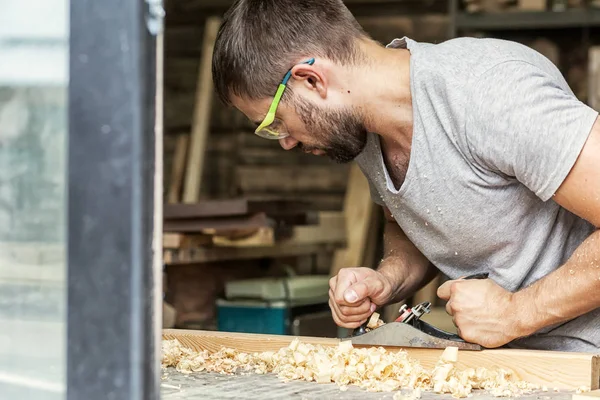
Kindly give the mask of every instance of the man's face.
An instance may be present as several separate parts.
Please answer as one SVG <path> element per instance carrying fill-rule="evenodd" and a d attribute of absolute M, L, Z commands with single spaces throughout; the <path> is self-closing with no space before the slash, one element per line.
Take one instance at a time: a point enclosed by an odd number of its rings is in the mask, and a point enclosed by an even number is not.
<path fill-rule="evenodd" d="M 365 147 L 367 139 L 367 131 L 358 113 L 349 106 L 328 107 L 316 105 L 294 93 L 292 100 L 280 103 L 277 112 L 277 117 L 285 122 L 290 136 L 280 140 L 281 146 L 287 150 L 297 147 L 305 152 L 317 155 L 326 155 L 337 163 L 346 163 L 351 161 L 359 155 Z M 272 98 L 259 101 L 247 101 L 234 97 L 232 104 L 253 121 L 259 123 L 264 117 L 271 103 Z"/>

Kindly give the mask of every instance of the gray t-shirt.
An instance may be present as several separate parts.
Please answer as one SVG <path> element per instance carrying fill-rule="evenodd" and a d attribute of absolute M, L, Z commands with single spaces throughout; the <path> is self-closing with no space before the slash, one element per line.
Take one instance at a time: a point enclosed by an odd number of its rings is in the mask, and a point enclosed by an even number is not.
<path fill-rule="evenodd" d="M 560 267 L 595 229 L 593 225 L 564 209 L 551 199 L 575 162 L 599 113 L 577 100 L 559 71 L 549 60 L 526 46 L 497 39 L 457 38 L 440 44 L 418 43 L 408 38 L 395 39 L 388 47 L 407 48 L 411 51 L 410 69 L 412 100 L 414 117 L 412 146 L 406 179 L 400 188 L 394 187 L 383 161 L 378 134 L 370 134 L 366 148 L 356 160 L 371 185 L 371 195 L 376 203 L 387 206 L 406 235 L 427 258 L 445 274 L 453 279 L 477 272 L 487 271 L 495 282 L 510 291 L 518 291 Z M 509 346 L 558 350 L 598 352 L 600 348 L 600 308 L 571 321 L 543 329 L 535 335 L 512 342 Z"/>

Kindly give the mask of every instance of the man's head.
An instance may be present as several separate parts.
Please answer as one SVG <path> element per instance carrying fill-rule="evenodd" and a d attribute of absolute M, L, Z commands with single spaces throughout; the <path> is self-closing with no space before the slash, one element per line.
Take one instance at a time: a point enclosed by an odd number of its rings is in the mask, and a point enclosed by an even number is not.
<path fill-rule="evenodd" d="M 265 137 L 281 138 L 281 145 L 287 149 L 300 145 L 304 151 L 327 155 L 338 162 L 348 162 L 355 158 L 365 146 L 367 133 L 360 110 L 354 106 L 350 96 L 348 73 L 355 66 L 366 64 L 366 57 L 360 46 L 369 39 L 341 0 L 238 0 L 226 14 L 215 44 L 213 60 L 213 75 L 216 91 L 225 104 L 233 105 L 261 127 Z"/>

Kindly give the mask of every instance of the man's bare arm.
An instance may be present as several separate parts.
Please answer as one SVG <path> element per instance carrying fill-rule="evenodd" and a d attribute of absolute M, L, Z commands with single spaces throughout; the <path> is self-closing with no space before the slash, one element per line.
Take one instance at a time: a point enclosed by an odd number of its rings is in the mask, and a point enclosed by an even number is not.
<path fill-rule="evenodd" d="M 600 230 L 596 230 L 576 250 L 565 264 L 555 271 L 514 295 L 525 304 L 531 304 L 530 326 L 526 326 L 526 332 L 531 333 L 546 326 L 567 321 L 600 307 Z M 582 218 L 586 219 L 597 227 L 600 227 L 600 119 L 597 119 L 593 129 L 575 165 L 555 195 L 554 200 L 565 208 Z"/>
<path fill-rule="evenodd" d="M 392 297 L 389 302 L 393 303 L 404 300 L 410 297 L 417 291 L 431 281 L 439 271 L 427 259 L 406 236 L 391 214 L 388 209 L 384 207 L 384 211 L 386 222 L 384 229 L 384 258 L 377 269 L 381 273 L 389 278 L 395 288 Z"/>
<path fill-rule="evenodd" d="M 332 316 L 337 325 L 347 328 L 354 328 L 364 323 L 378 306 L 405 299 L 409 297 L 422 286 L 429 282 L 435 274 L 436 270 L 412 243 L 408 239 L 391 215 L 388 210 L 384 208 L 387 223 L 384 232 L 384 248 L 385 256 L 377 270 L 362 267 L 341 269 L 338 274 L 330 279 L 329 304 L 332 311 Z"/>
<path fill-rule="evenodd" d="M 491 280 L 471 281 L 448 281 L 438 289 L 438 295 L 443 299 L 448 300 L 447 311 L 452 316 L 461 336 L 466 340 L 478 343 L 486 347 L 498 347 L 518 338 L 532 334 L 544 327 L 570 320 L 600 307 L 600 230 L 597 230 L 580 245 L 565 264 L 526 288 L 512 294 L 505 290 Z M 554 201 L 600 228 L 600 120 L 597 120 L 580 155 L 571 171 L 555 195 Z"/>

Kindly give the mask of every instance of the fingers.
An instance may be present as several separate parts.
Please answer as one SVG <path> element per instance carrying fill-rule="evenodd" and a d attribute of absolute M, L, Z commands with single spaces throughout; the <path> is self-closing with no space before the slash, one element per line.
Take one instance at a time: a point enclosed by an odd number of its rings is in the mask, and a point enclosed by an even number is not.
<path fill-rule="evenodd" d="M 348 268 L 340 270 L 337 276 L 331 278 L 329 282 L 329 305 L 332 311 L 332 315 L 337 325 L 348 328 L 358 327 L 367 320 L 376 309 L 376 305 L 372 300 L 379 301 L 376 296 L 382 297 L 381 294 L 384 290 L 384 282 L 375 271 L 365 268 Z"/>
<path fill-rule="evenodd" d="M 445 308 L 447 313 L 451 316 L 455 315 L 454 314 L 454 310 L 453 309 L 450 301 L 448 301 Z"/>
<path fill-rule="evenodd" d="M 451 288 L 452 284 L 456 281 L 447 281 L 444 283 L 438 288 L 437 293 L 438 297 L 442 299 L 443 300 L 449 300 L 451 295 Z"/>
<path fill-rule="evenodd" d="M 329 293 L 330 296 L 329 303 L 332 313 L 333 318 L 337 325 L 348 328 L 358 327 L 367 320 L 376 308 L 375 304 L 371 303 L 368 299 L 354 306 L 346 306 L 337 304 L 333 296 L 333 292 L 331 289 Z"/>
<path fill-rule="evenodd" d="M 368 278 L 364 280 L 356 283 L 350 286 L 346 291 L 346 293 L 350 293 L 352 298 L 356 298 L 355 303 L 361 300 L 367 298 L 376 299 L 377 295 L 382 291 L 383 287 L 383 283 L 381 279 L 373 278 Z M 346 296 L 345 300 L 352 304 L 353 302 L 347 297 L 351 296 Z"/>
<path fill-rule="evenodd" d="M 355 316 L 347 317 L 342 314 L 337 305 L 334 301 L 330 299 L 329 301 L 329 305 L 332 311 L 332 317 L 334 321 L 338 326 L 346 328 L 356 328 L 363 324 L 363 323 L 367 321 L 368 315 L 366 317 L 360 316 Z"/>
<path fill-rule="evenodd" d="M 333 289 L 335 302 L 340 305 L 354 306 L 369 298 L 371 294 L 381 291 L 383 284 L 379 278 L 370 276 L 365 277 L 363 272 L 362 274 L 354 269 L 348 268 L 350 269 L 342 269 L 338 275 Z M 375 272 L 369 269 L 369 274 L 375 274 Z"/>
<path fill-rule="evenodd" d="M 353 284 L 357 282 L 357 278 L 353 272 L 349 269 L 341 269 L 337 276 L 331 279 L 336 279 L 332 289 L 334 292 L 334 299 L 336 303 L 341 304 L 345 304 L 349 305 L 358 301 L 359 299 L 357 294 L 353 291 L 349 291 L 346 293 L 348 288 Z M 330 286 L 331 288 L 331 281 Z"/>

